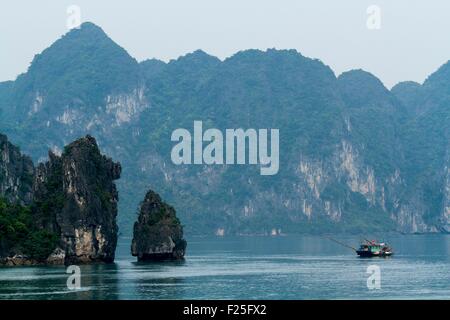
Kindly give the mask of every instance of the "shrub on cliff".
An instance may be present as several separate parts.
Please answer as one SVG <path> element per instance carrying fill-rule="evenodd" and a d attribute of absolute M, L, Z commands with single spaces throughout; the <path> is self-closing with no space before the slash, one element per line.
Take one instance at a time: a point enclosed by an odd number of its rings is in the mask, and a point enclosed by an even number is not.
<path fill-rule="evenodd" d="M 39 230 L 34 227 L 30 207 L 7 203 L 4 199 L 0 199 L 0 256 L 8 255 L 12 252 L 21 253 L 31 258 L 39 260 L 47 258 L 57 245 L 58 238 L 56 234 L 51 233 L 45 230 Z"/>

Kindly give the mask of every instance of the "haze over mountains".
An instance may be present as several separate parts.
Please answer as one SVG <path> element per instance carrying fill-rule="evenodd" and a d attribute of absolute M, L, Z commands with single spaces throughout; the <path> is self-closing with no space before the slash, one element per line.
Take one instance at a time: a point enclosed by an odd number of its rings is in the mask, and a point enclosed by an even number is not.
<path fill-rule="evenodd" d="M 304 57 L 295 50 L 242 51 L 223 61 L 198 50 L 167 63 L 155 59 L 139 63 L 92 23 L 86 23 L 71 31 L 35 57 L 28 71 L 13 81 L 0 83 L 0 131 L 35 160 L 44 160 L 49 149 L 58 150 L 76 138 L 89 134 L 96 137 L 103 151 L 122 163 L 123 173 L 117 184 L 119 191 L 119 228 L 127 234 L 135 218 L 138 202 L 150 187 L 175 207 L 187 233 L 264 234 L 274 232 L 364 232 L 397 230 L 403 232 L 450 232 L 450 63 L 445 64 L 422 84 L 403 82 L 388 90 L 376 77 L 362 70 L 353 70 L 336 77 L 333 71 L 320 61 Z M 202 120 L 205 128 L 276 128 L 280 130 L 280 170 L 276 176 L 260 176 L 258 167 L 250 166 L 173 165 L 170 158 L 172 131 L 178 128 L 192 129 L 194 120 Z"/>

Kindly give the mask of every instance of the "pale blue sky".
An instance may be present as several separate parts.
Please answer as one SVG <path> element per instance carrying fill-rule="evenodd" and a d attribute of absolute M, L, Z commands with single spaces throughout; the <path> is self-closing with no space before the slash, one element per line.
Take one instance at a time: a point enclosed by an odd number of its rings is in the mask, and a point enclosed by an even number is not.
<path fill-rule="evenodd" d="M 450 1 L 446 0 L 309 0 L 142 0 L 115 1 L 111 0 L 44 0 L 36 1 L 14 0 L 0 3 L 0 81 L 13 79 L 20 73 L 25 72 L 34 55 L 40 52 L 66 32 L 67 6 L 78 5 L 81 9 L 82 21 L 91 21 L 102 27 L 108 35 L 139 61 L 149 58 L 157 58 L 167 61 L 200 48 L 223 59 L 240 50 L 251 48 L 294 48 L 307 56 L 320 59 L 338 74 L 349 69 L 362 68 L 376 75 L 389 87 L 400 81 L 411 80 L 421 82 L 450 58 Z M 366 25 L 368 6 L 374 4 L 381 8 L 381 30 L 369 30 Z"/>

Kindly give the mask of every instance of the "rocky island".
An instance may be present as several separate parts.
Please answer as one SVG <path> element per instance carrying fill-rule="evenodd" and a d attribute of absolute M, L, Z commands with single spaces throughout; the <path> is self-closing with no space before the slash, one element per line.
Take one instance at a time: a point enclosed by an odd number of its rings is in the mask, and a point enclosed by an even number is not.
<path fill-rule="evenodd" d="M 100 153 L 96 140 L 89 135 L 66 146 L 60 156 L 49 151 L 49 161 L 39 164 L 36 169 L 28 157 L 21 155 L 20 150 L 9 142 L 6 137 L 0 134 L 0 265 L 67 264 L 101 262 L 109 263 L 114 261 L 118 227 L 116 223 L 118 195 L 114 181 L 120 178 L 121 166 Z"/>
<path fill-rule="evenodd" d="M 134 230 L 131 248 L 132 255 L 137 257 L 138 261 L 183 260 L 187 244 L 183 237 L 183 228 L 179 220 L 176 215 L 175 209 L 161 200 L 160 196 L 154 192 L 150 190 L 146 195 L 144 200 L 141 204 L 138 220 L 134 225 Z"/>

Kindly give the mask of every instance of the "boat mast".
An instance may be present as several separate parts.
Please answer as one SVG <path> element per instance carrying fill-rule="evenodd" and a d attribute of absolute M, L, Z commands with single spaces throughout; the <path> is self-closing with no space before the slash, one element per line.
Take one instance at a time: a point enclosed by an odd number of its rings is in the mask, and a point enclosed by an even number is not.
<path fill-rule="evenodd" d="M 356 252 L 357 250 L 357 249 L 344 243 L 330 237 L 324 237 L 339 244 L 347 248 L 351 249 Z"/>

